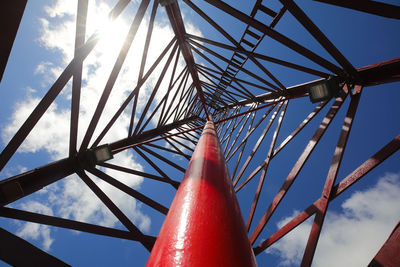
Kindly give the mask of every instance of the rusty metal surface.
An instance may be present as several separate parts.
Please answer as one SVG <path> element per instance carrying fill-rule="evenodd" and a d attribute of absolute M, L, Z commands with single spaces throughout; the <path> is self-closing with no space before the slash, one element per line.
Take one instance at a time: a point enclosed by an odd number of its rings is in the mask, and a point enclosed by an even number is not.
<path fill-rule="evenodd" d="M 387 240 L 377 254 L 373 259 L 368 266 L 369 267 L 379 267 L 383 266 L 388 267 L 395 267 L 400 265 L 400 222 L 399 222 L 394 229 Z"/>
<path fill-rule="evenodd" d="M 389 157 L 395 153 L 400 149 L 400 134 L 392 140 L 371 157 L 363 163 L 350 174 L 342 180 L 332 189 L 331 194 L 329 198 L 330 201 L 335 200 L 334 199 L 361 179 L 372 170 L 379 165 Z M 268 247 L 277 241 L 304 221 L 313 215 L 317 211 L 317 207 L 320 206 L 321 199 L 320 198 L 311 205 L 268 238 L 262 242 L 256 247 L 253 249 L 256 255 L 260 253 Z"/>
<path fill-rule="evenodd" d="M 328 173 L 321 197 L 320 196 L 321 202 L 317 207 L 317 211 L 307 243 L 302 261 L 301 266 L 310 266 L 312 262 L 321 231 L 329 204 L 329 198 L 333 189 L 341 163 L 347 143 L 356 113 L 361 94 L 361 88 L 355 88 L 356 94 L 353 95 L 344 121 L 342 127 L 338 142 L 335 149 L 333 158 Z"/>

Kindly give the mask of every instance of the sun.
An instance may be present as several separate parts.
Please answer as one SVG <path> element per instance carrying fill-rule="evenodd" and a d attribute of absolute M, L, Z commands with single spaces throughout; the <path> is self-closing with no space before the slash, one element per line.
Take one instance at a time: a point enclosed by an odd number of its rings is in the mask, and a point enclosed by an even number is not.
<path fill-rule="evenodd" d="M 95 1 L 91 1 L 90 3 L 88 15 L 87 20 L 87 29 L 88 37 L 92 34 L 96 34 L 99 39 L 98 47 L 99 47 L 104 51 L 119 51 L 123 44 L 125 38 L 128 32 L 129 25 L 121 14 L 116 20 L 110 20 L 108 15 L 111 10 L 110 6 L 104 2 Z"/>

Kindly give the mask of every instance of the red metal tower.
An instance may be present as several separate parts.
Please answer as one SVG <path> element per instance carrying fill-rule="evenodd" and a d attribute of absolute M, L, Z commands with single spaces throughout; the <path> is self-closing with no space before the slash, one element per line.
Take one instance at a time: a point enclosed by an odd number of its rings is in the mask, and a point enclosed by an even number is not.
<path fill-rule="evenodd" d="M 69 142 L 69 155 L 65 158 L 0 181 L 0 216 L 101 235 L 140 242 L 151 254 L 148 265 L 223 266 L 255 266 L 254 258 L 307 219 L 315 214 L 301 266 L 311 266 L 329 203 L 400 149 L 400 135 L 395 136 L 373 155 L 368 155 L 358 167 L 344 177 L 337 177 L 359 103 L 363 88 L 400 81 L 400 57 L 362 67 L 355 68 L 300 7 L 293 0 L 280 0 L 272 5 L 269 1 L 257 0 L 249 13 L 237 9 L 223 1 L 206 0 L 197 5 L 190 0 L 176 1 L 141 1 L 132 20 L 132 24 L 82 140 L 78 142 L 79 114 L 83 63 L 99 41 L 97 34 L 85 39 L 88 0 L 78 0 L 74 57 L 0 154 L 0 170 L 4 168 L 68 82 L 72 80 L 71 114 Z M 75 173 L 96 195 L 118 219 L 127 230 L 122 230 L 10 208 L 5 206 Z M 337 114 L 347 106 L 333 155 L 325 154 L 332 158 L 320 196 L 287 224 L 261 241 L 260 236 Z M 150 15 L 137 84 L 100 132 L 96 132 L 103 112 L 139 27 L 146 15 Z M 158 238 L 144 234 L 92 179 L 93 175 L 168 217 Z M 289 173 L 267 208 L 260 206 L 264 183 L 275 158 L 306 129 L 324 108 L 329 109 L 300 154 L 293 153 L 294 165 L 283 166 Z M 66 264 L 2 229 L 1 259 L 13 265 L 32 263 L 58 265 Z M 311 105 L 307 99 L 314 85 L 323 84 L 329 79 L 334 79 L 339 86 L 333 100 L 324 100 L 298 122 L 297 126 L 278 143 L 282 126 L 292 119 L 286 115 L 289 103 Z M 170 208 L 105 173 L 104 168 L 137 175 L 173 186 L 178 191 Z M 11 25 L 2 36 L 1 59 L 1 76 L 4 71 L 27 0 L 21 0 L 12 5 L 2 2 L 3 24 Z M 172 39 L 154 62 L 146 62 L 154 24 L 161 7 L 166 13 L 174 33 Z M 288 14 L 300 24 L 338 65 L 275 29 Z M 359 4 L 336 1 L 317 1 L 396 20 L 400 19 L 400 7 L 378 2 Z M 115 155 L 125 150 L 131 150 L 149 166 L 143 171 L 130 169 L 96 159 L 93 153 L 100 149 Z M 184 5 L 193 12 L 217 34 L 224 37 L 226 42 L 187 33 L 179 5 Z M 371 257 L 371 266 L 385 266 L 399 261 L 399 231 L 397 226 L 374 260 Z M 281 77 L 265 66 L 268 62 L 314 77 L 311 81 L 287 87 Z M 263 40 L 271 40 L 308 60 L 309 64 L 290 62 L 266 52 Z M 104 138 L 115 123 L 128 109 L 130 114 L 127 137 L 102 146 Z M 245 29 L 239 39 L 229 34 L 229 28 L 202 9 L 203 5 L 222 13 Z M 235 194 L 251 185 L 255 191 L 247 219 L 243 222 Z M 146 96 L 142 110 L 138 108 L 139 95 L 152 73 L 160 64 L 162 70 L 150 95 Z M 110 12 L 110 20 L 117 18 L 129 4 L 130 0 L 120 0 Z M 157 161 L 185 176 L 180 183 L 174 172 L 169 173 L 159 166 Z M 182 166 L 172 160 L 173 155 L 190 161 L 189 165 Z M 186 66 L 178 73 L 178 60 L 183 60 Z M 163 81 L 167 81 L 168 87 L 163 94 L 160 88 Z M 255 216 L 257 207 L 262 210 L 262 216 Z M 275 123 L 275 131 L 269 131 Z M 231 53 L 228 59 L 224 53 Z M 259 177 L 258 183 L 252 183 Z"/>

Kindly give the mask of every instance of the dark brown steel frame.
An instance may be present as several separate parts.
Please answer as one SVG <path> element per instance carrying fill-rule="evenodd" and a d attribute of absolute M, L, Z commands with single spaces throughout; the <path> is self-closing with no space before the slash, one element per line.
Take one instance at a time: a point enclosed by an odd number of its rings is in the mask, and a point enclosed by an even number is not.
<path fill-rule="evenodd" d="M 311 264 L 328 205 L 335 198 L 400 148 L 400 135 L 395 138 L 335 186 L 336 178 L 363 87 L 400 80 L 400 58 L 356 69 L 351 64 L 297 5 L 293 0 L 280 0 L 282 7 L 277 13 L 258 0 L 249 16 L 221 1 L 207 0 L 204 1 L 245 23 L 246 29 L 238 42 L 190 0 L 183 1 L 231 43 L 227 44 L 186 33 L 178 3 L 174 2 L 165 7 L 175 36 L 149 69 L 144 73 L 148 51 L 158 7 L 158 1 L 153 2 L 138 78 L 138 83 L 101 133 L 89 146 L 95 130 L 139 26 L 151 1 L 145 0 L 141 2 L 119 55 L 111 72 L 81 145 L 77 151 L 77 138 L 83 61 L 95 47 L 99 39 L 96 34 L 85 40 L 88 0 L 78 0 L 74 57 L 0 155 L 0 171 L 4 167 L 49 107 L 72 77 L 72 91 L 69 157 L 7 179 L 0 181 L 0 198 L 2 206 L 35 192 L 48 185 L 75 173 L 82 179 L 129 231 L 120 230 L 39 214 L 4 207 L 0 208 L 0 216 L 141 242 L 150 251 L 156 238 L 143 234 L 96 184 L 85 172 L 89 172 L 163 214 L 168 213 L 168 208 L 86 163 L 83 155 L 87 149 L 97 147 L 118 118 L 132 101 L 131 119 L 127 138 L 109 144 L 114 154 L 131 148 L 149 164 L 159 175 L 130 169 L 108 163 L 98 164 L 101 166 L 163 182 L 178 188 L 180 183 L 172 179 L 153 162 L 153 157 L 184 173 L 186 169 L 157 152 L 162 151 L 191 159 L 183 150 L 194 151 L 188 144 L 196 144 L 201 128 L 212 111 L 214 118 L 227 161 L 231 160 L 239 150 L 232 177 L 237 193 L 262 170 L 246 226 L 249 231 L 270 162 L 328 103 L 321 103 L 304 120 L 279 146 L 275 147 L 277 138 L 289 100 L 307 96 L 306 83 L 286 88 L 259 60 L 264 60 L 326 79 L 330 74 L 255 52 L 264 37 L 271 38 L 309 59 L 340 78 L 346 84 L 341 97 L 337 98 L 286 179 L 280 190 L 249 238 L 254 243 L 301 170 L 308 158 L 342 105 L 347 95 L 352 97 L 321 197 L 286 225 L 254 248 L 255 255 L 260 253 L 312 215 L 316 214 L 301 266 L 307 266 Z M 335 65 L 273 29 L 285 13 L 289 11 L 340 65 Z M 170 53 L 151 95 L 135 127 L 135 117 L 140 89 L 168 52 Z M 239 186 L 238 183 L 280 111 L 280 115 L 266 157 Z M 394 11 L 400 7 L 376 2 L 366 6 L 355 4 L 345 4 L 340 1 L 319 1 L 399 20 Z M 275 108 L 275 110 L 244 163 L 240 165 L 249 138 Z M 154 110 L 149 111 L 159 87 L 170 64 L 172 69 L 167 92 Z M 12 20 L 14 28 L 9 33 L 9 44 L 13 42 L 25 5 L 22 0 Z M 120 0 L 109 14 L 111 20 L 117 18 L 129 4 L 130 0 Z M 270 81 L 244 68 L 244 64 L 249 58 Z M 233 52 L 232 58 L 228 59 L 216 53 L 204 44 L 216 46 Z M 273 18 L 269 26 L 255 19 L 256 12 L 262 12 Z M 239 72 L 244 73 L 259 81 L 262 85 L 236 77 Z M 225 70 L 202 52 L 207 53 L 227 63 Z M 195 53 L 208 62 L 210 66 L 197 65 L 192 54 Z M 187 66 L 177 75 L 177 64 L 181 55 Z M 148 126 L 155 116 L 159 115 L 155 129 Z M 262 95 L 256 95 L 252 93 L 256 88 L 268 92 Z M 262 112 L 260 120 L 253 126 L 257 112 Z M 29 254 L 32 247 L 24 244 L 23 251 Z M 231 134 L 238 128 L 237 134 L 231 142 Z M 16 241 L 15 237 L 4 234 L 7 239 Z M 5 55 L 7 60 L 10 49 L 6 48 Z M 53 260 L 44 254 L 44 259 Z M 169 94 L 174 91 L 174 95 L 170 99 Z M 199 75 L 207 80 L 200 80 Z M 379 10 L 373 7 L 379 5 Z M 2 73 L 5 67 L 2 63 Z"/>

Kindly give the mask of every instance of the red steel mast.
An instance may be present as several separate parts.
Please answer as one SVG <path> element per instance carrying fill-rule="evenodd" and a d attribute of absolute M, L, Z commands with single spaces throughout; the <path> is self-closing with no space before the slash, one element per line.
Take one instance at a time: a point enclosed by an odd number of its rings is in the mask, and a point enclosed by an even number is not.
<path fill-rule="evenodd" d="M 221 149 L 213 123 L 211 119 L 207 122 L 190 162 L 184 178 L 175 197 L 147 263 L 146 266 L 256 266 L 255 258 L 247 234 L 238 203 Z"/>

